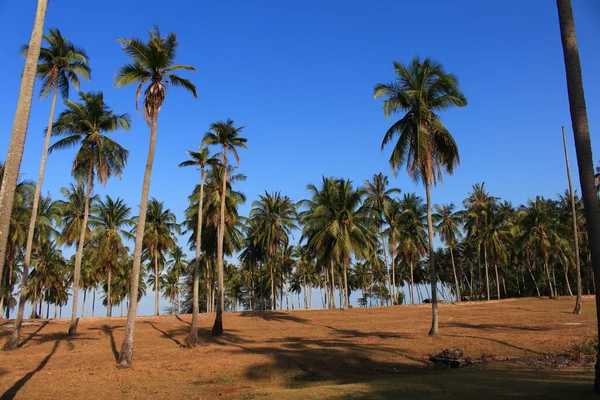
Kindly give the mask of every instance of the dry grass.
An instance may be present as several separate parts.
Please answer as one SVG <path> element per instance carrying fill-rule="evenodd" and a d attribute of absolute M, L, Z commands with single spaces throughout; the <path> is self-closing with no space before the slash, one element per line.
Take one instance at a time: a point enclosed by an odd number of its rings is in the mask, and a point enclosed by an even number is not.
<path fill-rule="evenodd" d="M 194 398 L 322 398 L 327 397 L 350 398 L 464 398 L 568 398 L 571 393 L 578 399 L 590 391 L 593 371 L 591 367 L 541 371 L 500 361 L 507 358 L 563 353 L 595 334 L 596 323 L 593 297 L 584 299 L 582 316 L 572 315 L 573 299 L 552 300 L 532 298 L 485 303 L 443 304 L 440 308 L 440 335 L 434 338 L 426 337 L 430 321 L 430 308 L 426 305 L 360 309 L 226 314 L 224 321 L 226 332 L 222 338 L 212 339 L 209 334 L 213 316 L 201 315 L 200 332 L 205 344 L 195 349 L 181 348 L 189 329 L 190 316 L 141 317 L 137 322 L 134 367 L 129 370 L 118 370 L 115 361 L 122 340 L 125 318 L 80 319 L 77 338 L 67 338 L 68 320 L 59 320 L 24 328 L 24 345 L 15 353 L 0 353 L 0 393 L 5 398 L 150 398 L 171 399 Z M 427 357 L 449 347 L 459 347 L 470 357 L 493 356 L 496 361 L 458 371 L 434 371 L 427 368 Z M 9 330 L 0 330 L 0 334 L 5 337 Z"/>

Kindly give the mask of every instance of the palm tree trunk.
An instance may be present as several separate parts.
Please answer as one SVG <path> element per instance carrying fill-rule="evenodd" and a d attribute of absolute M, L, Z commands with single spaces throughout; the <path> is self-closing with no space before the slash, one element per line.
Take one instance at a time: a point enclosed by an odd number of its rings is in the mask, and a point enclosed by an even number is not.
<path fill-rule="evenodd" d="M 392 289 L 393 287 L 392 294 L 392 305 L 396 305 L 397 303 L 397 292 L 396 288 L 395 271 L 395 264 L 394 255 L 392 251 L 390 250 L 392 270 Z"/>
<path fill-rule="evenodd" d="M 501 297 L 500 292 L 500 283 L 499 279 L 498 268 L 496 263 L 494 263 L 495 274 L 496 280 L 497 296 L 497 300 L 500 300 Z"/>
<path fill-rule="evenodd" d="M 554 291 L 553 288 L 552 281 L 548 265 L 548 263 L 545 259 L 544 261 L 544 266 L 547 278 L 549 290 L 549 297 L 552 299 L 556 298 L 555 297 Z"/>
<path fill-rule="evenodd" d="M 344 295 L 345 305 L 344 309 L 348 309 L 349 307 L 349 296 L 348 289 L 347 270 L 347 266 L 345 262 L 344 263 Z"/>
<path fill-rule="evenodd" d="M 390 276 L 390 271 L 388 261 L 385 237 L 381 228 L 380 230 L 380 234 L 382 241 L 383 254 L 384 258 L 388 284 L 388 289 L 390 293 L 390 297 L 391 295 L 393 299 L 393 297 L 392 280 Z M 393 265 L 393 261 L 392 259 L 392 263 Z"/>
<path fill-rule="evenodd" d="M 21 288 L 26 290 L 32 251 L 33 247 L 33 241 L 37 216 L 39 208 L 39 200 L 44 176 L 49 144 L 51 135 L 57 97 L 57 90 L 55 85 L 52 101 L 48 125 L 43 149 L 41 163 L 37 181 L 33 200 L 31 217 L 29 223 L 22 274 L 23 278 L 21 282 Z M 23 317 L 23 313 L 18 313 L 16 322 L 15 323 L 15 329 L 21 329 Z M 20 335 L 20 331 L 14 334 L 17 338 L 17 342 Z M 8 279 L 10 285 L 10 277 L 11 273 L 9 271 Z M 2 310 L 2 305 L 0 305 L 0 310 Z M 2 276 L 0 271 L 0 277 Z"/>
<path fill-rule="evenodd" d="M 270 273 L 271 293 L 271 310 L 274 311 L 276 310 L 276 306 L 275 291 L 274 287 L 275 285 L 274 278 L 273 265 L 273 261 L 271 260 L 270 264 L 269 262 L 270 268 Z"/>
<path fill-rule="evenodd" d="M 155 278 L 154 282 L 155 302 L 155 315 L 158 316 L 159 314 L 159 299 L 160 295 L 159 290 L 159 281 L 158 260 L 158 251 L 157 248 L 154 252 L 153 262 L 154 266 L 154 270 Z"/>
<path fill-rule="evenodd" d="M 77 327 L 77 310 L 79 290 L 81 265 L 82 259 L 83 248 L 85 241 L 85 236 L 87 228 L 87 224 L 89 215 L 89 205 L 93 181 L 93 165 L 91 160 L 90 163 L 87 178 L 86 191 L 84 205 L 84 212 L 82 225 L 77 246 L 77 250 L 75 258 L 73 277 L 72 315 L 68 333 L 69 336 L 75 335 Z"/>
<path fill-rule="evenodd" d="M 94 317 L 95 309 L 95 303 L 96 293 L 95 288 L 93 292 L 92 305 L 92 311 L 91 315 L 92 319 Z"/>
<path fill-rule="evenodd" d="M 452 246 L 449 246 L 450 253 L 451 255 L 451 259 L 453 271 L 454 278 L 455 284 L 455 288 L 456 300 L 459 304 L 461 301 L 461 292 L 457 275 L 453 253 L 453 249 Z"/>
<path fill-rule="evenodd" d="M 329 300 L 329 308 L 335 308 L 335 280 L 334 267 L 334 263 L 332 259 L 330 260 L 331 276 L 331 284 Z"/>
<path fill-rule="evenodd" d="M 528 266 L 527 268 L 534 283 L 536 290 L 538 298 L 539 296 L 540 298 L 541 294 L 535 278 L 533 273 L 532 272 L 531 268 Z"/>
<path fill-rule="evenodd" d="M 571 208 L 573 227 L 574 251 L 577 282 L 577 294 L 575 306 L 573 313 L 579 315 L 581 312 L 582 290 L 581 275 L 579 252 L 579 243 L 577 222 L 576 205 L 572 182 L 566 137 L 564 126 L 563 125 L 562 132 L 566 167 L 569 187 L 569 191 L 571 203 Z M 572 292 L 569 284 L 566 264 L 565 267 L 565 277 L 570 295 L 572 296 Z"/>
<path fill-rule="evenodd" d="M 85 318 L 85 313 L 87 298 L 87 291 L 85 288 L 83 291 L 83 301 L 81 314 L 81 318 Z"/>
<path fill-rule="evenodd" d="M 111 281 L 112 276 L 111 275 L 112 269 L 110 265 L 108 266 L 107 281 L 107 287 L 106 298 L 107 302 L 106 317 L 112 317 L 112 297 L 111 290 L 112 286 Z"/>
<path fill-rule="evenodd" d="M 157 110 L 154 110 L 152 117 L 150 141 L 148 154 L 143 183 L 138 220 L 138 224 L 136 228 L 136 234 L 129 296 L 131 300 L 129 306 L 125 332 L 118 363 L 119 368 L 127 368 L 131 366 L 133 355 L 135 320 L 137 312 L 139 278 L 141 263 L 141 259 L 148 198 L 153 163 L 155 150 L 157 123 L 158 117 Z"/>
<path fill-rule="evenodd" d="M 411 304 L 415 305 L 413 304 L 415 304 L 414 298 L 415 300 L 414 291 L 415 287 L 414 282 L 414 269 L 412 260 L 411 259 L 410 266 L 410 271 L 411 289 Z"/>
<path fill-rule="evenodd" d="M 569 281 L 567 265 L 564 265 L 564 270 L 566 286 L 567 286 L 567 290 L 569 294 L 569 296 L 573 296 L 573 291 L 572 293 L 571 287 Z M 576 314 L 575 312 L 572 313 Z"/>
<path fill-rule="evenodd" d="M 216 311 L 216 316 L 212 331 L 212 336 L 221 336 L 223 333 L 223 320 L 222 322 L 224 306 L 224 265 L 223 252 L 225 224 L 225 206 L 226 192 L 227 170 L 227 150 L 224 146 L 222 153 L 222 161 L 223 175 L 220 210 L 220 221 L 218 233 L 217 252 L 218 262 L 217 277 L 218 295 Z"/>
<path fill-rule="evenodd" d="M 575 27 L 571 4 L 571 0 L 557 0 L 561 36 L 563 48 L 570 108 L 582 194 L 587 224 L 588 237 L 594 275 L 594 282 L 596 286 L 600 285 L 600 208 L 595 186 L 591 145 L 579 55 L 575 31 Z M 600 394 L 600 350 L 599 348 L 595 369 L 594 391 Z M 598 335 L 600 339 L 600 297 L 596 295 L 596 309 L 598 325 Z"/>
<path fill-rule="evenodd" d="M 490 299 L 490 289 L 489 278 L 488 267 L 487 248 L 485 243 L 485 241 L 483 245 L 484 251 L 484 261 L 485 269 L 486 287 L 486 291 L 487 301 L 491 300 Z"/>
<path fill-rule="evenodd" d="M 212 277 L 210 271 L 209 259 L 206 256 L 206 285 L 207 293 L 206 291 L 207 298 L 206 302 L 207 312 L 208 313 L 212 312 L 211 305 L 211 283 Z"/>
<path fill-rule="evenodd" d="M 427 211 L 429 246 L 429 259 L 431 288 L 432 296 L 431 294 L 432 314 L 432 325 L 429 332 L 429 336 L 437 335 L 438 331 L 438 312 L 437 293 L 436 289 L 437 285 L 437 275 L 435 270 L 434 255 L 434 237 L 432 217 L 431 188 L 431 179 L 426 177 L 425 181 L 427 202 Z"/>
<path fill-rule="evenodd" d="M 0 279 L 3 275 L 11 216 L 13 207 L 15 191 L 19 174 L 29 120 L 33 93 L 44 27 L 44 23 L 48 0 L 38 0 L 35 18 L 24 68 L 22 74 L 18 100 L 8 152 L 5 161 L 5 169 L 0 191 Z M 17 345 L 12 343 L 15 339 L 18 343 L 21 325 L 16 326 L 14 334 L 15 338 L 11 342 L 7 350 L 15 350 Z"/>

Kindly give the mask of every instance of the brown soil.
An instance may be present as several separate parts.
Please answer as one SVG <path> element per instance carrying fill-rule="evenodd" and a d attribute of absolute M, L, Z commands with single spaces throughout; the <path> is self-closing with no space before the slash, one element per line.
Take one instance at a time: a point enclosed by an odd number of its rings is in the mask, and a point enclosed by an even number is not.
<path fill-rule="evenodd" d="M 559 354 L 595 334 L 596 321 L 593 297 L 585 297 L 581 316 L 571 314 L 575 299 L 552 300 L 533 298 L 440 306 L 440 334 L 436 337 L 427 337 L 430 321 L 430 306 L 426 305 L 343 310 L 321 310 L 284 312 L 228 313 L 224 317 L 225 335 L 219 339 L 210 337 L 213 315 L 200 315 L 200 334 L 205 344 L 194 349 L 181 348 L 189 329 L 190 316 L 139 317 L 136 325 L 134 367 L 128 370 L 116 369 L 116 360 L 124 332 L 125 318 L 80 319 L 76 338 L 66 337 L 69 320 L 53 320 L 24 328 L 22 348 L 12 353 L 0 353 L 0 395 L 4 398 L 59 398 L 66 399 L 157 398 L 161 399 L 255 397 L 262 391 L 362 382 L 395 374 L 418 374 L 433 373 L 427 369 L 429 356 L 451 347 L 459 347 L 468 357 L 494 359 L 496 369 L 499 361 L 509 358 L 539 358 L 549 354 Z M 0 334 L 4 339 L 11 330 L 0 328 Z M 517 368 L 531 368 L 520 364 Z"/>

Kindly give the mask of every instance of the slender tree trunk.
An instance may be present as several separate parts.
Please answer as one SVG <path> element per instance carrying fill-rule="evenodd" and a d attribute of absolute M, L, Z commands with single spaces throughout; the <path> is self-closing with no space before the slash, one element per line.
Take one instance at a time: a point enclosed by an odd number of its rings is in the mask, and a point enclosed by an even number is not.
<path fill-rule="evenodd" d="M 69 336 L 75 335 L 77 327 L 77 310 L 79 290 L 80 280 L 80 276 L 83 248 L 85 242 L 85 238 L 89 213 L 89 206 L 93 181 L 93 165 L 91 160 L 88 169 L 86 192 L 84 206 L 84 212 L 81 232 L 80 232 L 75 259 L 73 277 L 73 283 L 72 312 L 71 321 L 68 333 Z"/>
<path fill-rule="evenodd" d="M 206 290 L 207 288 L 206 294 L 207 298 L 206 302 L 207 312 L 208 313 L 212 312 L 211 307 L 211 283 L 212 277 L 210 271 L 209 259 L 206 256 Z"/>
<path fill-rule="evenodd" d="M 334 296 L 335 288 L 335 281 L 334 264 L 333 260 L 330 260 L 331 274 L 331 292 L 329 298 L 329 307 L 331 308 L 335 308 L 335 294 Z"/>
<path fill-rule="evenodd" d="M 438 331 L 438 310 L 437 293 L 436 289 L 437 285 L 437 275 L 435 270 L 434 257 L 434 237 L 432 217 L 431 187 L 431 180 L 427 177 L 425 180 L 427 203 L 427 212 L 429 245 L 429 257 L 430 271 L 431 289 L 432 319 L 432 325 L 429 332 L 429 336 L 437 335 Z"/>
<path fill-rule="evenodd" d="M 27 133 L 34 87 L 40 50 L 44 27 L 44 23 L 48 0 L 38 0 L 36 13 L 25 63 L 21 78 L 21 83 L 8 152 L 5 161 L 5 170 L 0 191 L 0 279 L 3 275 L 11 216 L 13 208 L 14 197 Z M 18 342 L 21 325 L 17 325 L 12 335 L 15 339 L 9 340 L 5 346 L 6 350 L 15 350 L 18 343 L 13 344 L 14 340 Z"/>
<path fill-rule="evenodd" d="M 527 268 L 529 272 L 535 286 L 538 298 L 539 296 L 540 298 L 541 294 L 538 285 L 533 273 L 532 272 L 530 267 L 528 266 Z"/>
<path fill-rule="evenodd" d="M 50 113 L 42 155 L 41 163 L 37 181 L 33 200 L 31 217 L 29 223 L 26 244 L 23 268 L 23 278 L 21 282 L 21 287 L 27 290 L 27 277 L 29 270 L 33 246 L 33 242 L 36 222 L 39 209 L 39 200 L 44 176 L 49 144 L 51 135 L 57 97 L 57 92 L 56 85 L 53 94 Z M 23 317 L 23 313 L 18 313 L 15 325 L 15 329 L 21 329 Z M 14 334 L 18 340 L 20 332 Z M 10 284 L 10 278 L 11 272 L 9 271 L 8 279 Z M 0 310 L 2 310 L 3 303 L 0 307 Z M 20 322 L 18 321 L 20 317 Z"/>
<path fill-rule="evenodd" d="M 575 31 L 575 25 L 570 0 L 557 0 L 560 27 L 564 56 L 571 117 L 574 134 L 580 181 L 586 217 L 589 244 L 594 274 L 594 282 L 596 286 L 600 285 L 600 209 L 594 181 L 593 160 L 585 100 L 579 54 Z M 594 391 L 600 394 L 600 347 L 595 368 Z M 600 297 L 596 295 L 596 308 L 599 337 L 600 339 Z"/>
<path fill-rule="evenodd" d="M 569 296 L 573 296 L 573 293 L 571 289 L 570 282 L 569 284 L 568 270 L 566 265 L 565 264 L 563 270 L 564 268 L 565 279 L 567 290 L 567 291 L 569 294 Z M 573 313 L 575 313 L 574 311 Z"/>
<path fill-rule="evenodd" d="M 554 291 L 553 288 L 551 276 L 549 270 L 548 264 L 546 260 L 544 260 L 544 266 L 548 282 L 549 292 L 549 297 L 552 299 L 556 298 L 555 297 Z"/>
<path fill-rule="evenodd" d="M 155 302 L 155 315 L 158 316 L 159 314 L 159 300 L 160 296 L 159 289 L 159 280 L 158 261 L 158 257 L 157 248 L 154 253 L 153 261 L 154 267 L 155 278 L 154 282 Z"/>
<path fill-rule="evenodd" d="M 85 288 L 83 291 L 83 301 L 81 314 L 81 318 L 85 318 L 85 314 L 87 298 L 87 291 Z"/>
<path fill-rule="evenodd" d="M 140 271 L 142 250 L 149 190 L 156 143 L 156 134 L 158 118 L 157 110 L 154 110 L 152 117 L 150 141 L 148 154 L 143 183 L 140 205 L 140 209 L 136 231 L 135 243 L 129 296 L 131 300 L 129 306 L 124 337 L 119 358 L 118 365 L 121 369 L 130 367 L 133 359 L 134 341 L 135 319 L 137 312 L 139 277 Z"/>
<path fill-rule="evenodd" d="M 499 300 L 501 299 L 500 288 L 500 282 L 499 277 L 498 268 L 496 263 L 494 263 L 495 274 L 496 280 L 497 298 Z"/>
<path fill-rule="evenodd" d="M 390 270 L 388 262 L 387 251 L 385 237 L 383 233 L 382 229 L 380 229 L 380 234 L 382 241 L 382 245 L 384 258 L 387 277 L 388 285 L 388 289 L 390 293 L 390 297 L 391 295 L 393 298 L 392 280 L 390 276 Z M 392 263 L 393 265 L 393 261 L 392 259 Z"/>
<path fill-rule="evenodd" d="M 484 252 L 484 261 L 485 269 L 486 287 L 486 291 L 487 299 L 489 302 L 490 298 L 490 288 L 489 277 L 488 268 L 487 249 L 485 243 L 483 244 Z"/>
<path fill-rule="evenodd" d="M 453 253 L 453 249 L 452 246 L 449 246 L 453 271 L 454 278 L 455 284 L 456 301 L 459 303 L 461 302 L 461 292 L 457 275 Z"/>
<path fill-rule="evenodd" d="M 392 289 L 393 287 L 392 294 L 392 305 L 396 305 L 397 303 L 397 292 L 396 288 L 395 271 L 395 265 L 394 254 L 392 250 L 390 250 L 391 261 L 392 269 Z"/>
<path fill-rule="evenodd" d="M 57 319 L 57 316 L 58 306 L 55 302 L 53 309 L 54 313 L 53 315 L 53 319 Z"/>
<path fill-rule="evenodd" d="M 92 311 L 91 315 L 93 319 L 94 318 L 95 308 L 95 303 L 96 293 L 95 288 L 93 292 L 92 305 Z"/>
<path fill-rule="evenodd" d="M 571 175 L 569 158 L 565 130 L 563 125 L 562 132 L 566 167 L 568 180 L 571 205 L 572 220 L 573 224 L 574 253 L 577 281 L 577 294 L 575 306 L 573 313 L 578 315 L 581 313 L 582 291 L 581 273 L 579 249 L 579 244 L 577 220 L 575 196 L 574 194 Z M 565 264 L 565 277 L 570 295 L 572 296 L 572 292 L 569 284 L 567 272 L 567 267 Z"/>
<path fill-rule="evenodd" d="M 347 270 L 347 266 L 345 262 L 344 263 L 344 295 L 345 305 L 344 309 L 348 309 L 349 307 L 349 296 L 348 289 Z"/>
<path fill-rule="evenodd" d="M 106 317 L 112 317 L 112 293 L 111 295 L 112 284 L 111 279 L 112 281 L 112 275 L 111 277 L 112 269 L 110 263 L 108 267 L 107 280 L 107 287 L 106 298 L 107 302 Z"/>
<path fill-rule="evenodd" d="M 271 259 L 269 263 L 270 269 L 270 273 L 271 293 L 271 310 L 274 311 L 276 310 L 275 286 L 274 277 L 273 265 L 273 261 Z"/>
<path fill-rule="evenodd" d="M 218 296 L 216 310 L 216 316 L 212 331 L 212 336 L 221 336 L 223 333 L 223 323 L 224 297 L 224 265 L 223 252 L 225 224 L 225 206 L 226 192 L 227 170 L 227 149 L 223 146 L 222 157 L 223 176 L 221 196 L 220 213 L 220 221 L 218 233 L 217 252 L 218 261 L 217 278 Z"/>
<path fill-rule="evenodd" d="M 414 291 L 415 287 L 414 280 L 414 269 L 412 260 L 411 259 L 410 266 L 410 271 L 411 289 L 411 304 L 415 305 L 415 300 Z"/>

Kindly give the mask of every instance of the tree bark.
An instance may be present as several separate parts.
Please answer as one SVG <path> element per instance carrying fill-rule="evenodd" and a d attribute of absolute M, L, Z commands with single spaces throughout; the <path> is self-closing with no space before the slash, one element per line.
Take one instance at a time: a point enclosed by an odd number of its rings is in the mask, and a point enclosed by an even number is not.
<path fill-rule="evenodd" d="M 428 233 L 429 241 L 428 245 L 429 247 L 429 262 L 430 270 L 431 292 L 432 316 L 432 325 L 428 336 L 435 336 L 438 332 L 438 311 L 437 292 L 436 288 L 437 284 L 437 275 L 435 270 L 434 255 L 434 238 L 432 216 L 431 189 L 431 180 L 426 177 L 425 184 L 426 188 L 427 208 Z"/>
<path fill-rule="evenodd" d="M 411 259 L 410 266 L 410 271 L 411 289 L 411 304 L 415 305 L 415 301 L 414 291 L 415 287 L 414 282 L 414 269 L 412 260 Z"/>
<path fill-rule="evenodd" d="M 347 271 L 347 267 L 345 261 L 344 264 L 344 295 L 345 305 L 344 309 L 348 309 L 349 307 L 349 295 L 348 290 Z"/>
<path fill-rule="evenodd" d="M 89 161 L 86 190 L 84 205 L 84 213 L 82 225 L 77 246 L 77 250 L 75 258 L 73 277 L 73 282 L 72 313 L 71 320 L 68 332 L 69 336 L 75 335 L 77 327 L 77 312 L 81 267 L 83 248 L 85 241 L 85 237 L 89 213 L 89 205 L 93 181 L 93 167 L 92 160 Z"/>
<path fill-rule="evenodd" d="M 190 332 L 186 342 L 188 347 L 195 347 L 198 342 L 198 337 L 197 332 L 198 328 L 199 306 L 199 282 L 200 268 L 201 246 L 202 223 L 203 217 L 203 197 L 205 173 L 204 166 L 201 166 L 201 172 L 200 191 L 196 239 L 195 253 L 196 259 L 195 257 L 193 284 L 192 318 Z"/>
<path fill-rule="evenodd" d="M 223 326 L 224 294 L 224 256 L 223 252 L 225 224 L 225 210 L 226 192 L 227 170 L 227 148 L 223 146 L 222 157 L 223 179 L 222 186 L 220 210 L 220 221 L 218 233 L 217 254 L 218 259 L 217 278 L 217 286 L 218 294 L 215 321 L 212 328 L 212 336 L 221 336 L 223 333 Z"/>
<path fill-rule="evenodd" d="M 133 259 L 130 288 L 130 302 L 128 312 L 124 339 L 121 348 L 118 364 L 119 368 L 126 368 L 130 367 L 133 359 L 134 341 L 135 319 L 137 311 L 139 278 L 143 243 L 143 238 L 145 226 L 147 206 L 155 149 L 158 117 L 157 110 L 153 110 L 149 148 L 143 183 L 140 205 L 140 209 L 136 231 L 135 245 Z"/>
<path fill-rule="evenodd" d="M 44 27 L 44 23 L 48 0 L 38 0 L 35 18 L 24 68 L 22 74 L 18 100 L 7 156 L 5 160 L 5 170 L 0 191 L 0 278 L 3 274 L 10 224 L 14 200 L 14 196 L 20 169 L 29 120 L 34 87 L 40 50 Z M 18 342 L 18 332 L 15 338 Z"/>
<path fill-rule="evenodd" d="M 380 234 L 382 241 L 383 254 L 384 258 L 387 277 L 388 283 L 388 289 L 390 293 L 390 297 L 391 295 L 393 299 L 393 295 L 392 280 L 390 276 L 390 270 L 388 262 L 387 252 L 385 238 L 385 237 L 381 228 L 380 230 Z M 392 263 L 393 265 L 393 261 L 392 259 Z"/>
<path fill-rule="evenodd" d="M 563 125 L 562 132 L 566 166 L 568 181 L 571 206 L 572 219 L 573 225 L 574 251 L 577 282 L 577 294 L 575 306 L 573 313 L 578 315 L 581 313 L 582 291 L 581 272 L 579 250 L 579 244 L 577 220 L 575 196 L 573 189 L 572 182 L 566 137 L 564 126 Z M 569 284 L 565 264 L 565 278 L 567 282 L 570 295 L 572 296 L 572 292 Z"/>
<path fill-rule="evenodd" d="M 488 268 L 487 249 L 485 243 L 483 244 L 484 252 L 484 259 L 485 271 L 486 285 L 486 289 L 487 301 L 491 300 L 490 299 L 490 290 L 489 277 Z"/>
<path fill-rule="evenodd" d="M 594 282 L 596 286 L 600 285 L 600 208 L 594 180 L 593 160 L 586 107 L 578 46 L 575 31 L 575 25 L 570 0 L 557 0 L 559 20 L 566 72 L 566 76 L 571 117 L 574 135 L 580 181 L 586 217 L 589 244 L 594 274 Z M 600 394 L 600 350 L 599 348 L 595 369 L 594 391 Z M 600 337 L 600 297 L 596 295 L 596 308 L 599 339 Z"/>
<path fill-rule="evenodd" d="M 159 281 L 158 260 L 158 249 L 155 249 L 153 260 L 155 277 L 154 285 L 155 299 L 155 315 L 158 316 L 159 314 L 159 301 L 160 295 L 159 290 Z"/>
<path fill-rule="evenodd" d="M 500 291 L 500 282 L 499 277 L 498 268 L 496 263 L 494 263 L 495 274 L 496 282 L 497 296 L 497 300 L 500 300 L 501 296 Z"/>
<path fill-rule="evenodd" d="M 112 269 L 110 265 L 110 263 L 108 267 L 107 278 L 107 293 L 106 291 L 107 299 L 107 304 L 106 317 L 112 317 L 112 308 L 111 287 L 111 280 L 112 276 L 111 275 Z"/>

